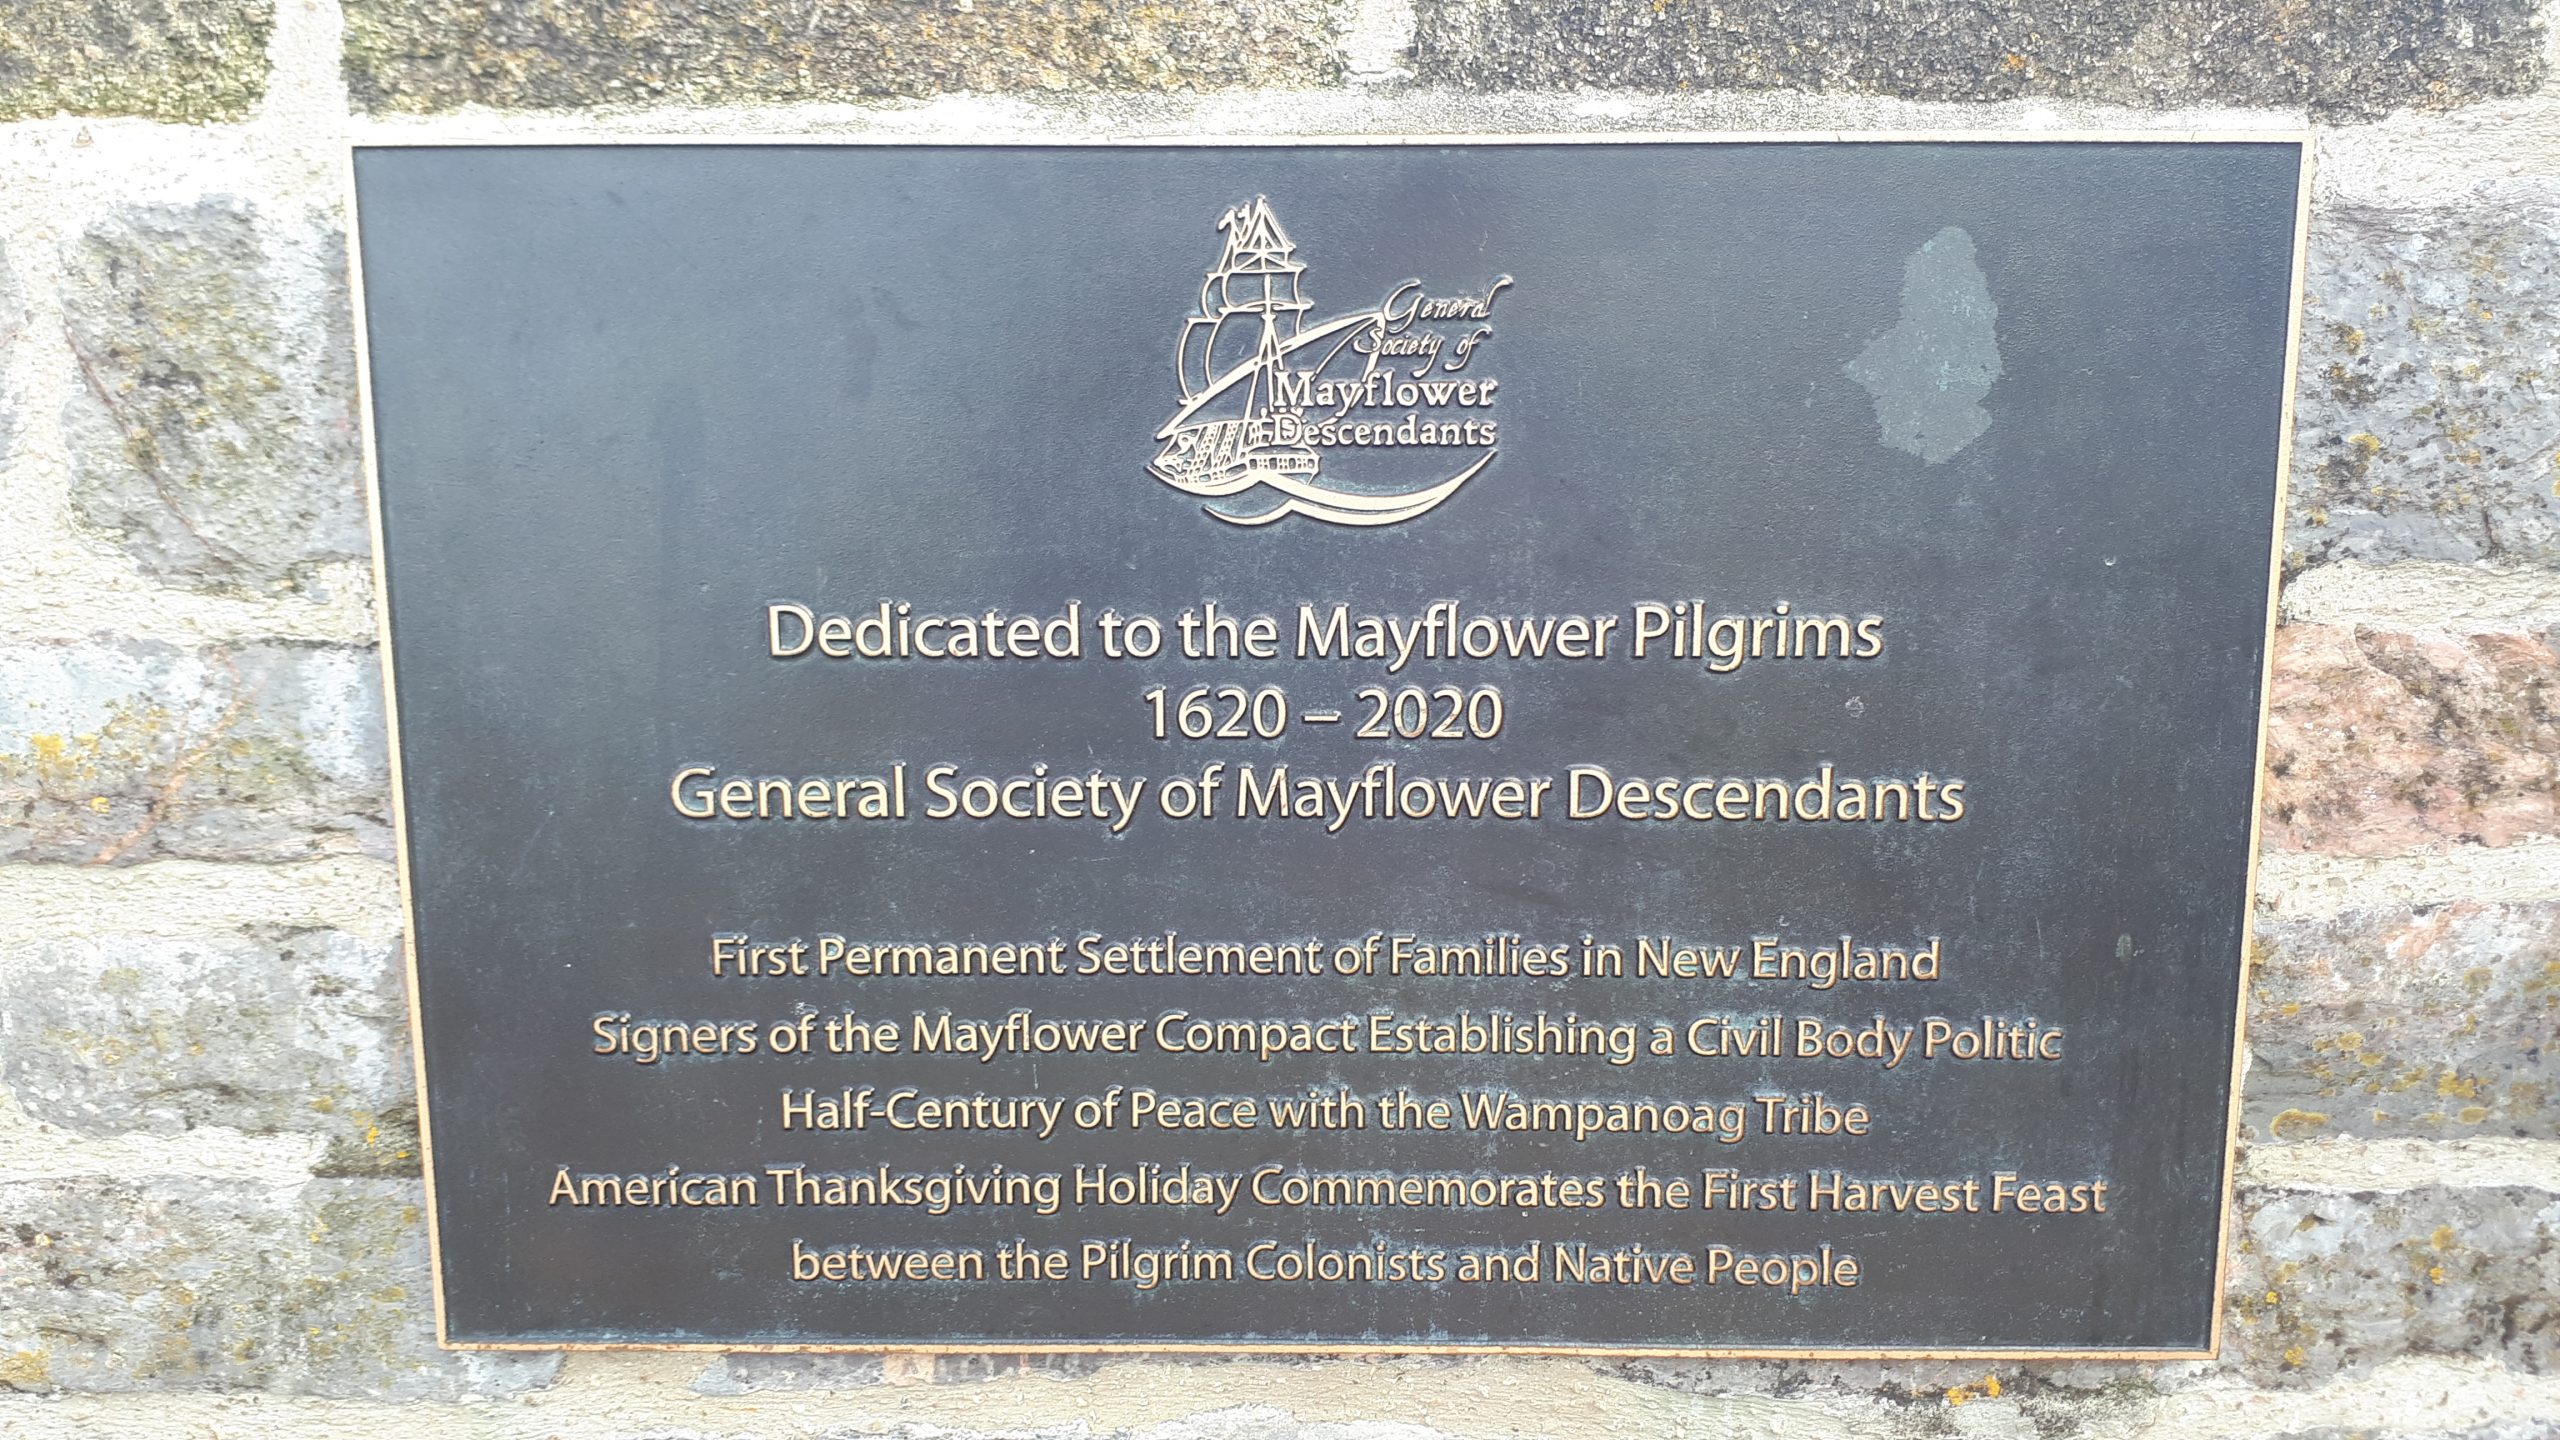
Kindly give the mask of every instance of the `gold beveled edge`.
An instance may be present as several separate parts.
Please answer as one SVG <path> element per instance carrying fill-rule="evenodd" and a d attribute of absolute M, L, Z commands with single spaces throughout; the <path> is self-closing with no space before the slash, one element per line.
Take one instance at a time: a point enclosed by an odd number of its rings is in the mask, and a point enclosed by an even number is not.
<path fill-rule="evenodd" d="M 2178 1362 L 2218 1359 L 2224 1335 L 2231 1226 L 2246 1054 L 2247 1007 L 2274 655 L 2313 185 L 2316 132 L 2291 128 L 2206 130 L 1591 132 L 1437 135 L 936 138 L 910 135 L 773 134 L 728 136 L 629 134 L 360 138 L 350 140 L 343 172 L 349 243 L 346 248 L 357 372 L 361 460 L 371 542 L 389 757 L 389 790 L 403 922 L 403 949 L 437 1344 L 446 1350 L 508 1352 L 652 1350 L 724 1353 L 825 1353 L 937 1355 L 1144 1354 L 1525 1356 L 1591 1358 Z M 2207 1344 L 2203 1349 L 1720 1347 L 1482 1344 L 1135 1342 L 937 1342 L 465 1341 L 450 1336 L 432 1145 L 403 766 L 373 399 L 354 155 L 364 149 L 593 147 L 606 145 L 972 148 L 1262 148 L 1309 146 L 1652 144 L 1945 144 L 1971 142 L 2077 144 L 2290 144 L 2297 148 L 2297 186 L 2248 843 L 2215 1265 Z"/>
<path fill-rule="evenodd" d="M 1487 1342 L 1479 1344 L 1406 1344 L 1371 1342 L 978 1342 L 845 1342 L 593 1341 L 456 1341 L 440 1339 L 441 1348 L 458 1351 L 516 1353 L 654 1351 L 747 1354 L 851 1354 L 961 1356 L 1212 1354 L 1234 1356 L 1394 1357 L 1405 1356 L 1743 1360 L 2176 1362 L 2214 1360 L 2215 1351 L 2199 1349 L 2031 1349 L 1681 1348 L 1650 1346 L 1573 1346 Z"/>
<path fill-rule="evenodd" d="M 2306 164 L 2317 133 L 2305 127 L 2185 129 L 2101 129 L 1624 131 L 1278 134 L 1084 135 L 1011 132 L 984 136 L 947 132 L 808 131 L 725 134 L 687 134 L 559 128 L 498 133 L 470 127 L 473 121 L 435 120 L 423 124 L 358 121 L 348 142 L 352 150 L 437 148 L 488 149 L 614 146 L 727 147 L 1068 149 L 1073 148 L 1157 148 L 1180 149 L 1318 147 L 1823 144 L 2293 144 L 2303 148 Z M 443 123 L 465 127 L 452 134 L 438 134 L 431 127 Z"/>
<path fill-rule="evenodd" d="M 342 171 L 348 241 L 345 247 L 357 378 L 360 464 L 365 491 L 389 760 L 388 776 L 395 859 L 401 903 L 403 961 L 430 1264 L 432 1304 L 438 1345 L 450 1348 L 428 1096 L 427 1062 L 420 1000 L 415 901 L 405 790 L 404 759 L 394 658 L 384 518 L 375 437 L 368 314 L 362 262 L 362 237 L 356 200 L 355 147 L 349 148 Z"/>
<path fill-rule="evenodd" d="M 2299 161 L 2282 396 L 2279 414 L 2269 556 L 2248 841 L 2247 871 L 2244 884 L 2225 1155 L 2213 1303 L 2207 1358 L 2218 1358 L 2224 1335 L 2239 1138 L 2241 1133 L 2258 873 L 2265 794 L 2267 731 L 2271 707 L 2285 544 L 2285 529 L 2305 296 L 2316 152 L 2306 139 Z"/>

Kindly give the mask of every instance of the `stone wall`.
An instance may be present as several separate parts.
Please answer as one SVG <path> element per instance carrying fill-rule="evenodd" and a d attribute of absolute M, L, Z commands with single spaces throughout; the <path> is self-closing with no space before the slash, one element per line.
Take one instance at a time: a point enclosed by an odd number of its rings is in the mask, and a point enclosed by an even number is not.
<path fill-rule="evenodd" d="M 0 10 L 0 1415 L 0 1436 L 778 1436 L 899 1433 L 1389 1437 L 1542 1435 L 2560 1437 L 2560 384 L 2560 9 L 2488 0 L 1122 0 L 15 0 Z M 1244 1360 L 451 1354 L 433 1345 L 355 425 L 340 186 L 349 137 L 818 131 L 948 138 L 1611 130 L 2298 129 L 2320 133 L 2226 1350 L 2218 1362 L 2157 1365 L 1604 1362 L 1512 1359 Z"/>

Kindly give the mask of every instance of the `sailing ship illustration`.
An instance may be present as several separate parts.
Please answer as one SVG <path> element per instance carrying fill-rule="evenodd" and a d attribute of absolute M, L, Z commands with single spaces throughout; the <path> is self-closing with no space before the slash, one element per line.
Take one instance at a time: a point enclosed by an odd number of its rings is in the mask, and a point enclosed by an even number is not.
<path fill-rule="evenodd" d="M 1216 228 L 1226 236 L 1218 262 L 1205 273 L 1196 312 L 1185 319 L 1174 357 L 1183 404 L 1154 437 L 1164 445 L 1149 467 L 1154 476 L 1184 493 L 1207 500 L 1206 513 L 1234 524 L 1257 527 L 1295 514 L 1346 526 L 1381 526 L 1416 517 L 1450 497 L 1494 458 L 1490 449 L 1456 475 L 1420 489 L 1381 494 L 1320 483 L 1324 456 L 1308 439 L 1308 420 L 1287 386 L 1293 374 L 1303 384 L 1344 355 L 1360 332 L 1379 328 L 1384 312 L 1374 307 L 1308 325 L 1304 318 L 1313 307 L 1300 288 L 1306 266 L 1264 196 L 1222 214 Z M 1299 357 L 1330 341 L 1325 351 Z"/>

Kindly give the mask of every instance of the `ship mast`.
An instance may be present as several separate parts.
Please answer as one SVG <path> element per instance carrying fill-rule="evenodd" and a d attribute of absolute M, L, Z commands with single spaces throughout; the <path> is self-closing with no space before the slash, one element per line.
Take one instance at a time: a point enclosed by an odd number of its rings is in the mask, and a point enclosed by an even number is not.
<path fill-rule="evenodd" d="M 1282 229 L 1266 198 L 1258 195 L 1250 205 L 1238 207 L 1221 220 L 1228 238 L 1218 271 L 1220 314 L 1253 314 L 1261 320 L 1253 380 L 1245 402 L 1245 414 L 1256 414 L 1268 405 L 1274 382 L 1285 364 L 1286 342 L 1296 336 L 1300 316 L 1312 307 L 1300 294 L 1300 278 L 1306 266 L 1295 258 L 1293 243 Z"/>

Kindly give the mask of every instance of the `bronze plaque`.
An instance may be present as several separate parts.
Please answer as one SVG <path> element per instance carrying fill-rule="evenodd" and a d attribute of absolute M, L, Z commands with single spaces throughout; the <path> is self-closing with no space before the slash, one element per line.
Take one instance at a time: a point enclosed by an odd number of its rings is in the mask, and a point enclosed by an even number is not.
<path fill-rule="evenodd" d="M 2213 1348 L 2304 159 L 2295 139 L 2220 142 L 1484 143 L 950 147 L 798 144 L 362 148 L 354 161 L 370 408 L 442 1317 L 451 1344 L 2192 1355 Z"/>

